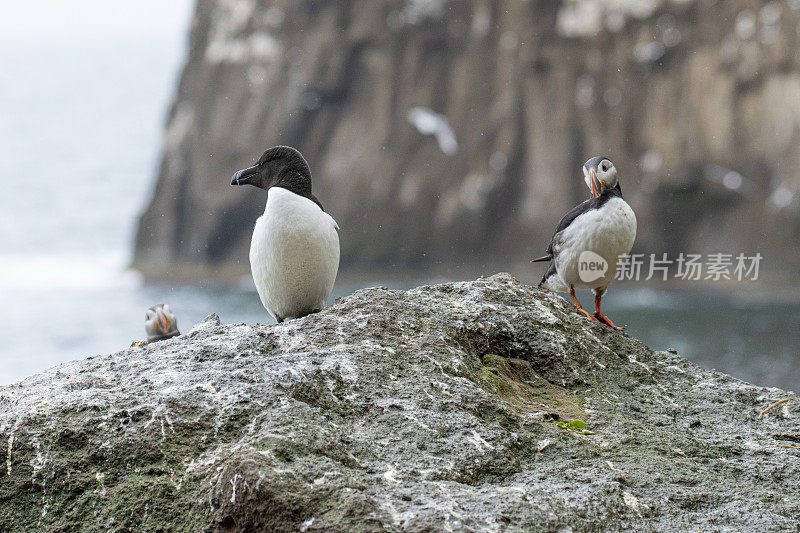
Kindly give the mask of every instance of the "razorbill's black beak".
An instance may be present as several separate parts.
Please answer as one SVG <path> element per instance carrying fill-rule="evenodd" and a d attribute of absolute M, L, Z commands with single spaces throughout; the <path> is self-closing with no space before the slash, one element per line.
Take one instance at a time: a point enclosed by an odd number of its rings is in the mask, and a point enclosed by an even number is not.
<path fill-rule="evenodd" d="M 232 176 L 231 185 L 244 185 L 249 184 L 251 179 L 259 174 L 259 169 L 258 165 L 255 165 L 238 171 Z"/>

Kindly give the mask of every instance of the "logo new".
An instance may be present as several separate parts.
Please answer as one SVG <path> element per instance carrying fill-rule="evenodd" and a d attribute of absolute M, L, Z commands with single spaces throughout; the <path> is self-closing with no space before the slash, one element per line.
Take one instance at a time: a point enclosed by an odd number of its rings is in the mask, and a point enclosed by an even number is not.
<path fill-rule="evenodd" d="M 585 283 L 589 283 L 594 281 L 603 277 L 608 270 L 608 263 L 603 257 L 598 254 L 591 251 L 582 251 L 579 257 L 578 273 L 581 280 Z"/>

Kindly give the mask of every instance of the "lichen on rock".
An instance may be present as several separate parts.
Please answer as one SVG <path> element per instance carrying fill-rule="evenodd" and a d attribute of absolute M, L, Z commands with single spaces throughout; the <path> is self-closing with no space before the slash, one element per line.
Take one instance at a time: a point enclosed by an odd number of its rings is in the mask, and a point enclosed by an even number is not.
<path fill-rule="evenodd" d="M 214 315 L 181 337 L 65 364 L 0 390 L 0 530 L 92 530 L 183 531 L 274 530 L 287 531 L 468 530 L 549 531 L 568 526 L 575 530 L 679 530 L 684 529 L 789 530 L 796 527 L 800 498 L 794 490 L 800 464 L 796 450 L 766 443 L 797 426 L 796 412 L 775 410 L 758 421 L 759 412 L 786 392 L 750 385 L 720 373 L 704 370 L 669 352 L 654 352 L 639 342 L 586 319 L 563 300 L 501 274 L 476 281 L 426 286 L 403 292 L 379 288 L 359 291 L 317 314 L 278 325 L 224 325 Z M 556 422 L 586 421 L 592 434 L 566 430 Z"/>

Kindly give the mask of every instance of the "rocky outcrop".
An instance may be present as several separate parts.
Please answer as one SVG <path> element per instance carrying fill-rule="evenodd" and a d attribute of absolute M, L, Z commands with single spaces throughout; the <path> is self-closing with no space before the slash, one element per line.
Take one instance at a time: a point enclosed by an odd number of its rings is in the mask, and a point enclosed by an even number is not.
<path fill-rule="evenodd" d="M 265 204 L 264 194 L 229 188 L 229 176 L 273 144 L 297 146 L 311 162 L 317 196 L 342 227 L 342 272 L 372 272 L 377 277 L 408 271 L 477 273 L 495 264 L 507 269 L 543 250 L 560 215 L 587 194 L 579 170 L 588 155 L 607 153 L 621 171 L 623 188 L 639 218 L 638 250 L 645 252 L 761 252 L 769 257 L 763 268 L 774 271 L 798 261 L 794 246 L 799 232 L 800 173 L 800 34 L 800 4 L 796 1 L 526 0 L 374 0 L 199 0 L 192 27 L 189 54 L 166 129 L 163 159 L 153 199 L 142 217 L 136 241 L 135 266 L 152 276 L 221 276 L 244 273 L 251 227 Z"/>
<path fill-rule="evenodd" d="M 278 325 L 223 325 L 213 316 L 184 336 L 64 365 L 0 390 L 0 529 L 7 531 L 101 530 L 118 531 L 472 531 L 701 530 L 774 531 L 796 529 L 800 503 L 796 488 L 800 465 L 797 450 L 772 443 L 797 444 L 797 405 L 786 404 L 757 419 L 762 408 L 787 394 L 699 368 L 670 352 L 653 352 L 639 342 L 585 319 L 559 298 L 499 275 L 471 282 L 422 287 L 405 292 L 378 288 L 360 291 L 315 315 Z"/>

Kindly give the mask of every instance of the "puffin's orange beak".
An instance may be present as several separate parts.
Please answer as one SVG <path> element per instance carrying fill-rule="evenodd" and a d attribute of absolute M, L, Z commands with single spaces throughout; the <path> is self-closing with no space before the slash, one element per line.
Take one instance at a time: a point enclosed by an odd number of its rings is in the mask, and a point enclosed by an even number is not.
<path fill-rule="evenodd" d="M 595 170 L 591 169 L 593 170 L 590 170 L 590 177 L 591 191 L 592 195 L 594 198 L 598 198 L 599 194 L 596 187 L 595 180 Z"/>
<path fill-rule="evenodd" d="M 170 322 L 166 317 L 162 311 L 158 311 L 158 322 L 160 327 L 164 334 L 168 332 L 168 326 Z"/>

